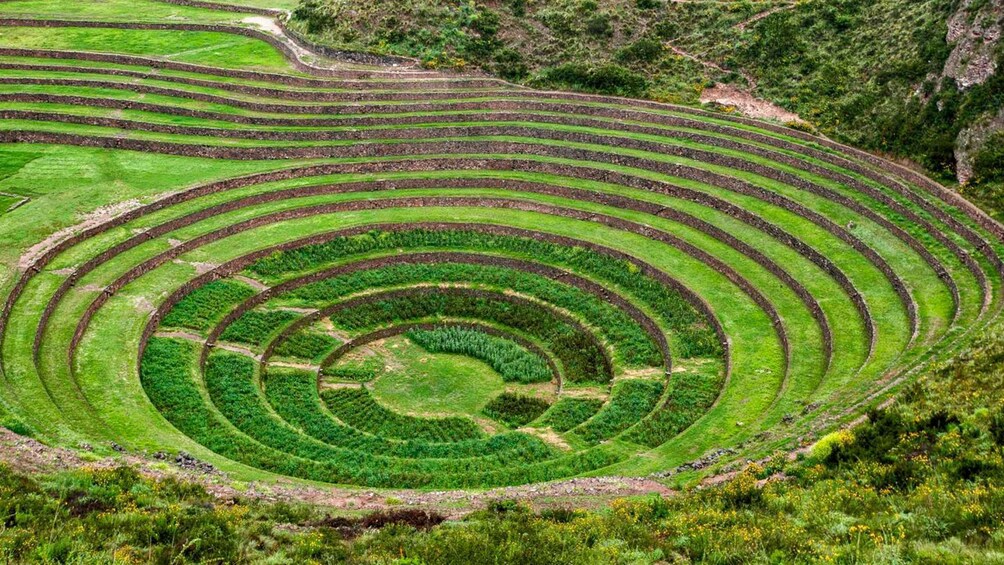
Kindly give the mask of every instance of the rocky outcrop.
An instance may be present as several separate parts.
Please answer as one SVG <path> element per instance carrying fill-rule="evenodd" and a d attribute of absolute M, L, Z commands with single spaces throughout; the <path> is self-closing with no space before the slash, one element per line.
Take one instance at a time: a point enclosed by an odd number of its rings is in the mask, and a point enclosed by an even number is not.
<path fill-rule="evenodd" d="M 956 142 L 955 153 L 957 168 L 957 175 L 960 182 L 965 183 L 973 178 L 975 156 L 984 146 L 989 138 L 996 132 L 1004 131 L 1004 108 L 1001 108 L 996 115 L 988 115 L 960 133 Z"/>
<path fill-rule="evenodd" d="M 954 78 L 960 89 L 964 90 L 984 83 L 998 71 L 998 54 L 1004 27 L 1004 0 L 964 0 L 949 22 L 947 40 L 954 47 L 943 69 L 943 76 Z M 980 151 L 991 134 L 1004 129 L 1004 107 L 995 114 L 988 114 L 960 132 L 955 143 L 956 176 L 962 184 L 972 180 L 974 156 Z"/>
<path fill-rule="evenodd" d="M 964 0 L 956 12 L 949 21 L 947 42 L 954 47 L 944 67 L 944 76 L 954 78 L 962 90 L 985 82 L 996 72 L 996 49 L 1001 37 L 1004 24 L 1004 0 Z"/>

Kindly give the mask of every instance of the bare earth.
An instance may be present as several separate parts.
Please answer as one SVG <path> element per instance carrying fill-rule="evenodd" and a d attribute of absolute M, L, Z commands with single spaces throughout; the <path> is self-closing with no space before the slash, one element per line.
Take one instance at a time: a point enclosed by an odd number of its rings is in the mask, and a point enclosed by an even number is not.
<path fill-rule="evenodd" d="M 725 106 L 731 106 L 743 114 L 754 118 L 772 120 L 784 123 L 805 123 L 798 115 L 765 100 L 757 98 L 749 93 L 730 84 L 717 84 L 713 87 L 707 88 L 701 93 L 700 102 L 705 103 L 715 103 Z"/>

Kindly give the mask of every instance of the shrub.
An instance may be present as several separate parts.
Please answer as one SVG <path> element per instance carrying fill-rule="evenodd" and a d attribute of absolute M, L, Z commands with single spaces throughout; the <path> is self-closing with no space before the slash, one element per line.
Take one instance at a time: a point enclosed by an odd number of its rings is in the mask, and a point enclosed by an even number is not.
<path fill-rule="evenodd" d="M 33 436 L 34 431 L 20 420 L 11 416 L 4 416 L 0 421 L 0 425 L 18 435 L 29 437 Z"/>
<path fill-rule="evenodd" d="M 534 420 L 546 411 L 551 406 L 548 402 L 540 398 L 527 396 L 507 392 L 498 395 L 484 407 L 484 413 L 488 416 L 511 427 L 520 427 Z"/>
<path fill-rule="evenodd" d="M 973 175 L 977 182 L 996 181 L 1004 180 L 1004 132 L 995 132 L 986 139 L 984 144 L 978 153 L 974 156 L 973 163 Z"/>
<path fill-rule="evenodd" d="M 619 62 L 626 63 L 650 63 L 656 61 L 663 52 L 663 48 L 662 43 L 656 40 L 647 38 L 642 38 L 635 42 L 622 48 L 616 52 L 615 57 Z"/>
<path fill-rule="evenodd" d="M 536 83 L 543 85 L 554 85 L 571 89 L 623 96 L 642 96 L 648 87 L 647 80 L 641 75 L 615 64 L 608 64 L 600 66 L 592 66 L 580 63 L 568 63 L 546 69 L 535 79 Z"/>
<path fill-rule="evenodd" d="M 523 18 L 526 14 L 527 0 L 506 0 L 506 4 L 509 8 L 513 16 L 517 18 Z"/>
<path fill-rule="evenodd" d="M 596 13 L 587 18 L 585 23 L 587 33 L 599 37 L 610 37 L 613 33 L 613 28 L 610 15 L 606 13 Z"/>
<path fill-rule="evenodd" d="M 529 69 L 521 53 L 515 49 L 505 48 L 496 52 L 494 56 L 494 72 L 504 79 L 512 81 L 520 81 L 526 78 L 529 74 Z"/>
<path fill-rule="evenodd" d="M 849 430 L 843 429 L 831 433 L 824 436 L 813 445 L 810 451 L 810 457 L 816 460 L 821 461 L 828 459 L 835 449 L 847 446 L 855 439 L 853 435 Z"/>

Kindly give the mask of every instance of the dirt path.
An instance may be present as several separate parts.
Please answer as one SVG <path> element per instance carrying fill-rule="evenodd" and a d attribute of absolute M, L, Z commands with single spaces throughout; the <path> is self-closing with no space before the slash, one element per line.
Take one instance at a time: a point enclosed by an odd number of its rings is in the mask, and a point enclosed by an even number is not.
<path fill-rule="evenodd" d="M 675 45 L 672 40 L 664 43 L 664 47 L 679 56 L 688 59 L 717 72 L 725 74 L 736 72 L 742 76 L 746 84 L 746 88 L 741 88 L 735 85 L 719 83 L 712 87 L 703 90 L 699 99 L 701 103 L 714 103 L 735 109 L 747 116 L 754 118 L 772 120 L 784 123 L 792 123 L 807 124 L 800 116 L 764 99 L 757 97 L 753 94 L 757 87 L 756 79 L 745 69 L 727 69 L 715 62 L 689 52 Z M 795 3 L 781 5 L 762 11 L 735 25 L 736 29 L 743 31 L 749 26 L 775 13 L 793 8 Z M 692 3 L 694 0 L 672 0 L 681 3 Z"/>
<path fill-rule="evenodd" d="M 748 19 L 736 24 L 735 28 L 743 32 L 750 25 L 755 23 L 775 13 L 793 8 L 796 4 L 792 3 L 793 4 L 783 4 L 758 13 Z"/>
<path fill-rule="evenodd" d="M 321 70 L 342 70 L 352 68 L 365 68 L 369 66 L 334 62 L 325 59 L 318 54 L 302 46 L 298 42 L 293 40 L 278 23 L 275 18 L 263 16 L 250 16 L 242 19 L 241 23 L 252 26 L 272 35 L 289 47 L 299 62 L 310 67 Z M 381 72 L 391 72 L 398 71 L 409 76 L 419 76 L 428 72 L 418 68 L 418 60 L 407 64 L 391 64 L 381 68 Z"/>
<path fill-rule="evenodd" d="M 255 289 L 256 291 L 261 292 L 269 289 L 269 286 L 262 282 L 252 278 L 242 275 L 238 274 L 231 277 L 232 278 L 248 285 Z"/>

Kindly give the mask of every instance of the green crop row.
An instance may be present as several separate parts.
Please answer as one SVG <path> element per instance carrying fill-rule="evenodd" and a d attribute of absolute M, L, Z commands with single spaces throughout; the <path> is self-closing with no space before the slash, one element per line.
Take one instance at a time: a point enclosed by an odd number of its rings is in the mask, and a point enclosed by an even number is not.
<path fill-rule="evenodd" d="M 524 461 L 539 461 L 553 457 L 552 449 L 535 437 L 517 432 L 494 435 L 486 439 L 471 439 L 445 443 L 433 443 L 419 439 L 400 441 L 379 437 L 340 423 L 325 412 L 318 393 L 313 373 L 297 369 L 271 368 L 264 379 L 266 397 L 280 416 L 309 435 L 327 443 L 379 455 L 418 459 L 422 458 L 449 459 L 494 456 L 504 457 L 512 463 Z"/>
<path fill-rule="evenodd" d="M 613 388 L 609 402 L 592 418 L 572 431 L 589 443 L 596 443 L 613 437 L 639 421 L 655 408 L 663 391 L 663 384 L 657 381 L 634 379 L 618 381 Z"/>
<path fill-rule="evenodd" d="M 495 288 L 503 288 L 531 296 L 576 314 L 594 328 L 611 344 L 618 359 L 631 367 L 659 366 L 663 363 L 659 348 L 640 325 L 623 311 L 589 293 L 544 277 L 508 268 L 460 263 L 437 263 L 433 264 L 401 264 L 355 272 L 314 282 L 289 292 L 286 296 L 298 304 L 311 305 L 333 301 L 343 296 L 370 289 L 427 282 L 489 285 Z M 708 336 L 715 341 L 715 333 Z"/>
<path fill-rule="evenodd" d="M 307 460 L 346 465 L 358 471 L 387 469 L 394 473 L 445 474 L 492 472 L 515 464 L 519 458 L 505 452 L 486 456 L 454 459 L 405 459 L 381 457 L 361 451 L 334 446 L 302 433 L 273 413 L 255 381 L 256 363 L 249 357 L 228 352 L 211 355 L 205 371 L 206 386 L 214 403 L 223 415 L 240 430 L 267 446 Z M 371 401 L 359 400 L 357 396 L 355 401 L 348 402 L 350 409 L 360 409 L 369 429 L 388 439 L 404 435 L 421 439 L 436 438 L 442 441 L 457 439 L 471 439 L 475 433 L 482 437 L 474 422 L 460 418 L 427 419 L 404 416 L 388 411 Z M 326 395 L 328 406 L 337 405 L 337 401 Z M 337 389 L 348 392 L 358 392 L 363 389 Z M 336 416 L 345 416 L 344 410 L 335 410 Z"/>
<path fill-rule="evenodd" d="M 162 319 L 161 325 L 167 327 L 179 327 L 202 331 L 208 330 L 221 320 L 236 305 L 254 295 L 255 291 L 245 283 L 229 279 L 212 281 L 193 290 L 172 307 Z"/>
<path fill-rule="evenodd" d="M 575 427 L 589 419 L 600 410 L 604 403 L 602 399 L 585 398 L 563 397 L 548 410 L 539 421 L 539 425 L 549 427 L 558 432 L 565 432 Z"/>
<path fill-rule="evenodd" d="M 553 375 L 545 359 L 510 339 L 488 334 L 475 328 L 456 326 L 441 326 L 430 330 L 415 330 L 408 332 L 407 336 L 429 352 L 461 354 L 484 361 L 502 376 L 503 380 L 511 382 L 530 383 L 551 381 Z"/>
<path fill-rule="evenodd" d="M 712 371 L 688 372 L 675 374 L 670 382 L 667 402 L 662 407 L 640 422 L 623 436 L 624 439 L 652 447 L 661 445 L 687 427 L 707 411 L 719 394 L 723 375 L 716 368 Z"/>
<path fill-rule="evenodd" d="M 570 247 L 528 237 L 489 234 L 471 230 L 430 230 L 418 229 L 406 231 L 377 231 L 349 237 L 340 237 L 324 243 L 304 246 L 274 254 L 258 261 L 249 267 L 249 273 L 269 280 L 279 280 L 293 273 L 342 259 L 351 255 L 381 250 L 418 247 L 426 248 L 491 251 L 518 255 L 537 261 L 560 266 L 571 271 L 607 281 L 627 291 L 658 316 L 671 331 L 691 327 L 713 336 L 713 330 L 706 326 L 702 317 L 682 295 L 642 272 L 634 264 L 581 247 Z M 705 353 L 717 355 L 721 353 L 717 340 L 711 339 L 715 346 Z M 704 354 L 704 348 L 694 348 Z"/>
<path fill-rule="evenodd" d="M 312 361 L 318 361 L 340 344 L 339 340 L 329 335 L 315 331 L 309 328 L 303 328 L 291 334 L 279 341 L 274 351 L 277 356 L 299 358 Z"/>
<path fill-rule="evenodd" d="M 519 459 L 519 455 L 500 452 L 500 456 L 481 459 L 444 460 L 440 459 L 412 460 L 380 458 L 358 451 L 334 448 L 298 433 L 264 410 L 261 395 L 253 383 L 254 365 L 248 357 L 226 353 L 212 355 L 207 366 L 206 385 L 221 413 L 207 405 L 195 379 L 198 355 L 196 345 L 179 339 L 152 338 L 144 355 L 141 376 L 152 401 L 173 424 L 196 441 L 223 456 L 281 474 L 328 482 L 386 486 L 415 485 L 468 486 L 499 481 L 511 483 L 530 473 L 557 474 L 568 465 L 582 465 L 583 461 L 600 461 L 597 454 L 585 453 L 578 457 L 528 463 L 513 467 L 510 463 Z"/>
<path fill-rule="evenodd" d="M 284 310 L 251 310 L 243 314 L 227 327 L 220 335 L 221 340 L 257 346 L 263 346 L 286 325 L 300 317 L 297 313 Z"/>
<path fill-rule="evenodd" d="M 355 359 L 343 357 L 338 359 L 332 364 L 322 368 L 322 375 L 337 380 L 360 382 L 367 382 L 373 380 L 383 372 L 385 366 L 384 361 L 379 357 L 375 356 L 372 356 L 361 359 Z"/>

